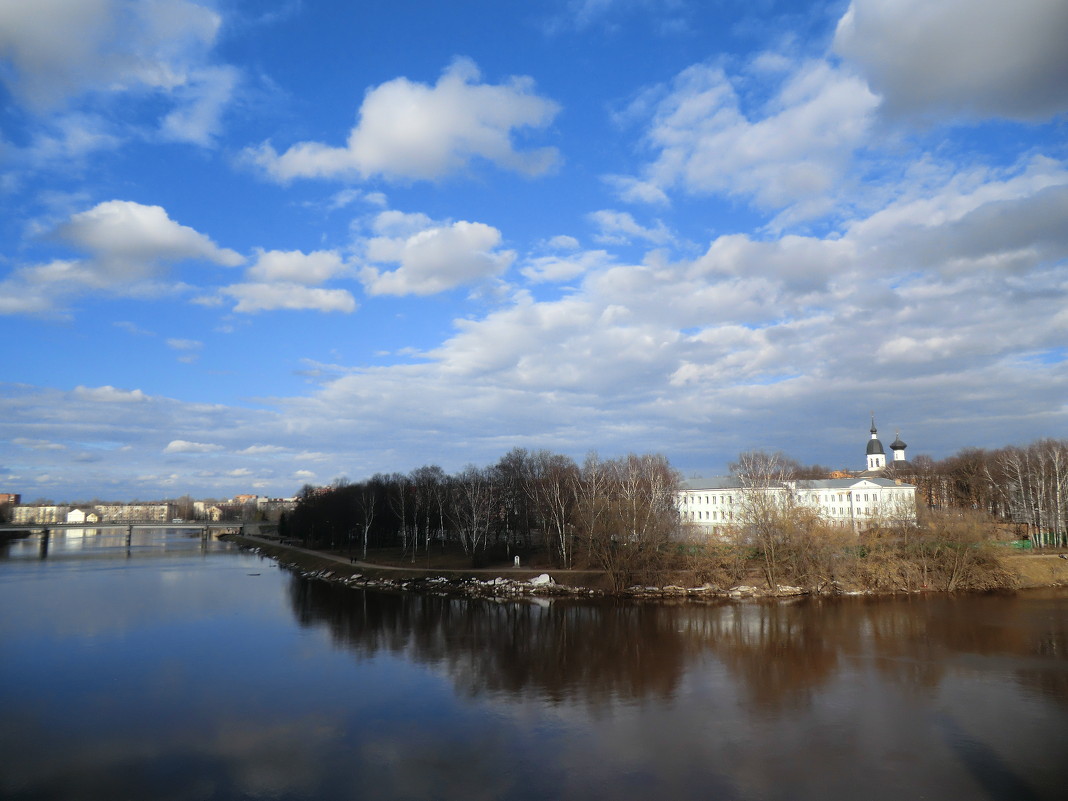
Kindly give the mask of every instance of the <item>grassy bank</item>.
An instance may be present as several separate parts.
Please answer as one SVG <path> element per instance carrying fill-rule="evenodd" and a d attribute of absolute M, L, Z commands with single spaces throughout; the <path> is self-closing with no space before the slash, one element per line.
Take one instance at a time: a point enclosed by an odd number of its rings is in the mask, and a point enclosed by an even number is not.
<path fill-rule="evenodd" d="M 557 587 L 594 591 L 598 594 L 612 594 L 613 579 L 603 570 L 559 570 L 538 563 L 536 556 L 529 566 L 517 569 L 511 564 L 490 565 L 476 569 L 469 567 L 469 556 L 447 552 L 419 558 L 417 565 L 397 549 L 384 549 L 370 554 L 370 561 L 358 561 L 344 552 L 312 550 L 267 537 L 225 535 L 221 538 L 258 551 L 306 574 L 331 574 L 336 580 L 347 581 L 354 577 L 388 586 L 435 581 L 457 585 L 474 582 L 487 583 L 499 579 L 522 583 L 548 573 Z M 948 589 L 943 582 L 923 582 L 912 563 L 905 564 L 870 553 L 853 559 L 866 564 L 863 571 L 848 570 L 818 587 L 780 583 L 781 593 L 771 593 L 756 559 L 751 558 L 729 563 L 721 560 L 738 556 L 726 550 L 716 555 L 703 552 L 695 563 L 695 554 L 674 562 L 671 569 L 664 568 L 634 576 L 635 580 L 620 595 L 654 595 L 653 587 L 664 588 L 665 595 L 692 594 L 701 597 L 712 595 L 737 595 L 740 586 L 744 595 L 853 592 L 884 594 Z M 996 575 L 996 581 L 985 581 L 978 586 L 961 586 L 956 589 L 1005 589 L 1068 585 L 1068 560 L 1049 554 L 999 554 L 986 550 L 982 576 Z M 635 592 L 634 584 L 646 588 Z"/>

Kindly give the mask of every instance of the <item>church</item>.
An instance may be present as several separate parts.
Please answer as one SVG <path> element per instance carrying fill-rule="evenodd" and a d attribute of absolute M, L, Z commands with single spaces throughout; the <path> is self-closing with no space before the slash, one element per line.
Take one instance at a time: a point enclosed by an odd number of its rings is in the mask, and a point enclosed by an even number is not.
<path fill-rule="evenodd" d="M 888 468 L 885 450 L 879 438 L 873 417 L 865 455 L 865 468 L 849 477 L 811 480 L 789 480 L 768 488 L 746 486 L 735 476 L 686 480 L 676 495 L 681 524 L 692 533 L 708 536 L 726 536 L 732 528 L 744 525 L 747 494 L 772 492 L 783 503 L 789 502 L 814 509 L 827 523 L 860 531 L 876 520 L 897 520 L 916 521 L 916 486 L 886 476 Z M 891 465 L 901 468 L 908 465 L 905 453 L 907 446 L 897 434 L 890 446 L 893 455 Z"/>

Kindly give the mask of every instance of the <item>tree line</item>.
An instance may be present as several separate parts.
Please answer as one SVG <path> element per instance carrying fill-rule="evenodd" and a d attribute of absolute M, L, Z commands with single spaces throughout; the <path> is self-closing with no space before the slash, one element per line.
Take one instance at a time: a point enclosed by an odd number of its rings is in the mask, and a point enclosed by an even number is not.
<path fill-rule="evenodd" d="M 1068 439 L 1040 439 L 1026 446 L 1009 446 L 998 449 L 965 448 L 947 459 L 935 460 L 923 455 L 916 457 L 904 468 L 891 468 L 891 474 L 917 485 L 917 502 L 931 509 L 980 511 L 996 520 L 1013 524 L 1037 547 L 1068 547 Z"/>
<path fill-rule="evenodd" d="M 489 467 L 470 465 L 452 475 L 433 464 L 406 473 L 378 474 L 360 483 L 341 478 L 328 487 L 304 486 L 295 509 L 281 523 L 282 536 L 299 539 L 311 547 L 331 547 L 366 557 L 369 549 L 394 547 L 413 564 L 436 553 L 461 552 L 474 567 L 541 552 L 554 567 L 601 569 L 615 591 L 634 583 L 701 582 L 730 587 L 759 574 L 770 588 L 787 584 L 818 591 L 850 584 L 878 589 L 957 589 L 1001 586 L 1010 581 L 987 542 L 996 536 L 995 523 L 1010 524 L 1037 546 L 1067 546 L 1068 441 L 1041 440 L 1028 446 L 986 450 L 969 448 L 939 462 L 923 455 L 903 465 L 890 465 L 886 474 L 916 484 L 918 513 L 889 513 L 859 533 L 833 526 L 788 492 L 760 491 L 792 480 L 846 475 L 818 465 L 805 466 L 780 453 L 746 452 L 730 465 L 731 472 L 749 491 L 742 494 L 737 522 L 722 541 L 694 536 L 680 519 L 676 500 L 682 477 L 662 455 L 650 454 L 604 459 L 591 452 L 581 464 L 564 454 L 515 448 Z"/>
<path fill-rule="evenodd" d="M 515 448 L 490 467 L 471 465 L 452 475 L 433 464 L 406 473 L 378 474 L 361 483 L 340 479 L 328 487 L 305 486 L 298 496 L 297 508 L 284 521 L 282 534 L 298 538 L 311 546 L 343 548 L 365 556 L 369 548 L 398 547 L 412 563 L 436 549 L 459 548 L 475 565 L 545 549 L 557 567 L 598 566 L 624 582 L 649 562 L 677 529 L 676 494 L 682 478 L 663 455 L 631 454 L 615 459 L 603 459 L 591 452 L 580 465 L 566 455 Z"/>

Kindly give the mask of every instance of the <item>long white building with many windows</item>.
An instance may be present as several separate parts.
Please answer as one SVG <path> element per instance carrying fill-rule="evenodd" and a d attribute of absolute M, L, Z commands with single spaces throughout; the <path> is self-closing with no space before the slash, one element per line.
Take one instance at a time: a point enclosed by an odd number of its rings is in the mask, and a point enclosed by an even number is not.
<path fill-rule="evenodd" d="M 757 488 L 745 485 L 739 478 L 733 476 L 683 481 L 677 499 L 681 522 L 695 534 L 710 536 L 726 536 L 733 527 L 744 525 L 747 503 L 753 493 L 771 493 L 781 500 L 810 508 L 831 524 L 861 530 L 877 520 L 915 520 L 915 486 L 886 476 L 887 466 L 885 454 L 873 421 L 870 439 L 866 446 L 866 468 L 852 477 L 780 482 Z M 898 436 L 891 445 L 894 455 L 892 464 L 905 465 L 905 445 Z"/>

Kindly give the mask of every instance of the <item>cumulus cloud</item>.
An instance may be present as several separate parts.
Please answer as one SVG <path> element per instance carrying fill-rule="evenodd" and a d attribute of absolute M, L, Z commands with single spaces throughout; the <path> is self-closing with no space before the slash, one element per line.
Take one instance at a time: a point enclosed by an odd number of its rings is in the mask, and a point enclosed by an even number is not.
<path fill-rule="evenodd" d="M 758 240 L 738 233 L 715 238 L 701 257 L 670 263 L 593 263 L 562 299 L 540 300 L 520 291 L 512 304 L 477 319 L 457 320 L 455 335 L 423 355 L 423 363 L 344 372 L 327 378 L 314 397 L 287 402 L 287 417 L 314 420 L 329 413 L 332 426 L 360 424 L 361 437 L 419 453 L 429 433 L 446 425 L 454 437 L 494 458 L 513 444 L 539 447 L 666 450 L 676 456 L 699 450 L 714 431 L 718 450 L 768 444 L 812 443 L 809 433 L 787 430 L 735 433 L 739 420 L 824 419 L 828 391 L 856 404 L 861 425 L 870 407 L 885 403 L 914 420 L 940 419 L 946 392 L 981 393 L 987 409 L 1018 419 L 1020 398 L 1013 386 L 1025 377 L 1035 388 L 1024 414 L 1062 407 L 1064 360 L 1022 367 L 1015 353 L 1053 353 L 1068 336 L 1068 288 L 1063 278 L 1068 242 L 1056 226 L 1068 184 L 1062 165 L 1040 160 L 977 178 L 952 176 L 828 236 L 781 236 Z M 937 243 L 937 269 L 931 270 L 933 241 Z M 1021 232 L 1016 227 L 1026 217 L 1035 221 Z M 999 429 L 997 443 L 1013 435 Z M 433 409 L 419 399 L 434 398 Z"/>
<path fill-rule="evenodd" d="M 164 277 L 169 264 L 191 260 L 203 260 L 226 266 L 236 266 L 245 260 L 233 250 L 218 247 L 208 236 L 173 221 L 162 207 L 145 205 L 130 201 L 110 200 L 72 216 L 52 231 L 52 238 L 87 254 L 85 259 L 61 260 L 18 268 L 0 287 L 14 302 L 0 304 L 0 313 L 28 313 L 49 311 L 60 298 L 91 290 L 106 291 L 122 295 L 152 294 L 160 291 L 158 281 Z"/>
<path fill-rule="evenodd" d="M 556 282 L 568 281 L 611 262 L 612 258 L 605 250 L 595 250 L 566 256 L 552 255 L 528 259 L 520 271 L 523 276 L 533 283 Z"/>
<path fill-rule="evenodd" d="M 18 103 L 45 118 L 49 114 L 78 103 L 91 110 L 103 98 L 118 98 L 131 103 L 149 100 L 140 107 L 151 115 L 157 115 L 160 97 L 166 110 L 157 124 L 161 138 L 209 146 L 218 132 L 222 111 L 231 99 L 240 77 L 236 68 L 211 63 L 210 54 L 223 21 L 219 14 L 206 4 L 187 0 L 41 0 L 31 3 L 0 3 L 0 64 L 7 62 L 0 76 Z M 86 110 L 77 126 L 70 125 L 70 117 L 59 135 L 41 130 L 26 154 L 35 159 L 83 154 L 97 147 L 114 145 L 119 129 L 88 135 L 84 132 L 107 126 L 105 116 Z"/>
<path fill-rule="evenodd" d="M 743 111 L 741 97 L 722 68 L 705 65 L 691 66 L 675 79 L 668 92 L 656 105 L 645 139 L 659 155 L 646 169 L 644 181 L 622 185 L 633 193 L 636 186 L 653 198 L 652 188 L 667 189 L 678 186 L 693 194 L 718 194 L 751 199 L 759 208 L 775 211 L 785 210 L 784 219 L 804 219 L 827 212 L 856 151 L 866 144 L 879 101 L 863 80 L 820 60 L 799 64 L 769 101 L 750 115 Z"/>
<path fill-rule="evenodd" d="M 1046 0 L 940 0 L 937 4 L 920 0 L 853 0 L 838 24 L 833 48 L 860 69 L 874 90 L 884 97 L 887 111 L 938 117 L 961 115 L 1040 121 L 1068 111 L 1068 62 L 1064 44 L 1068 39 L 1068 4 Z"/>
<path fill-rule="evenodd" d="M 194 442 L 183 440 L 172 440 L 164 449 L 164 453 L 209 453 L 224 450 L 223 446 L 216 444 Z"/>
<path fill-rule="evenodd" d="M 377 176 L 400 180 L 437 180 L 467 167 L 474 159 L 484 159 L 500 167 L 530 175 L 542 174 L 557 162 L 557 152 L 552 148 L 518 149 L 513 140 L 515 130 L 546 127 L 559 111 L 556 103 L 535 93 L 532 79 L 517 77 L 504 84 L 481 83 L 478 68 L 468 59 L 457 59 L 447 68 L 433 87 L 400 77 L 367 91 L 359 112 L 359 119 L 343 148 L 316 142 L 300 142 L 279 155 L 269 143 L 247 152 L 247 156 L 276 180 L 287 181 L 297 178 L 366 178 Z"/>
<path fill-rule="evenodd" d="M 103 274 L 114 274 L 119 279 L 149 272 L 157 263 L 191 259 L 202 259 L 229 266 L 235 266 L 243 262 L 243 257 L 231 250 L 218 248 L 206 235 L 172 221 L 162 207 L 145 205 L 130 201 L 113 200 L 100 203 L 92 209 L 76 214 L 56 229 L 55 234 L 58 238 L 93 254 Z"/>
<path fill-rule="evenodd" d="M 480 223 L 461 221 L 449 224 L 432 225 L 425 217 L 387 213 L 378 218 L 375 229 L 391 234 L 371 237 L 364 242 L 365 257 L 368 264 L 359 273 L 369 295 L 428 295 L 501 275 L 515 259 L 514 251 L 500 250 L 501 234 L 496 228 Z M 374 264 L 398 264 L 394 270 L 384 270 Z M 413 232 L 413 227 L 430 225 Z"/>
<path fill-rule="evenodd" d="M 320 284 L 342 273 L 347 268 L 337 251 L 316 251 L 306 254 L 300 251 L 267 251 L 259 250 L 255 263 L 247 271 L 248 278 L 263 282 L 272 282 L 279 281 L 310 285 Z"/>
<path fill-rule="evenodd" d="M 221 288 L 220 293 L 237 301 L 233 311 L 240 313 L 251 313 L 275 310 L 308 310 L 349 313 L 357 310 L 357 304 L 351 293 L 345 289 L 316 286 L 348 272 L 348 267 L 337 251 L 266 251 L 259 248 L 255 262 L 245 272 L 246 281 Z"/>
<path fill-rule="evenodd" d="M 275 310 L 307 310 L 350 313 L 356 310 L 357 304 L 351 293 L 343 289 L 328 289 L 287 282 L 276 282 L 272 283 L 242 283 L 222 288 L 221 293 L 238 301 L 234 308 L 234 312 L 247 313 Z"/>

